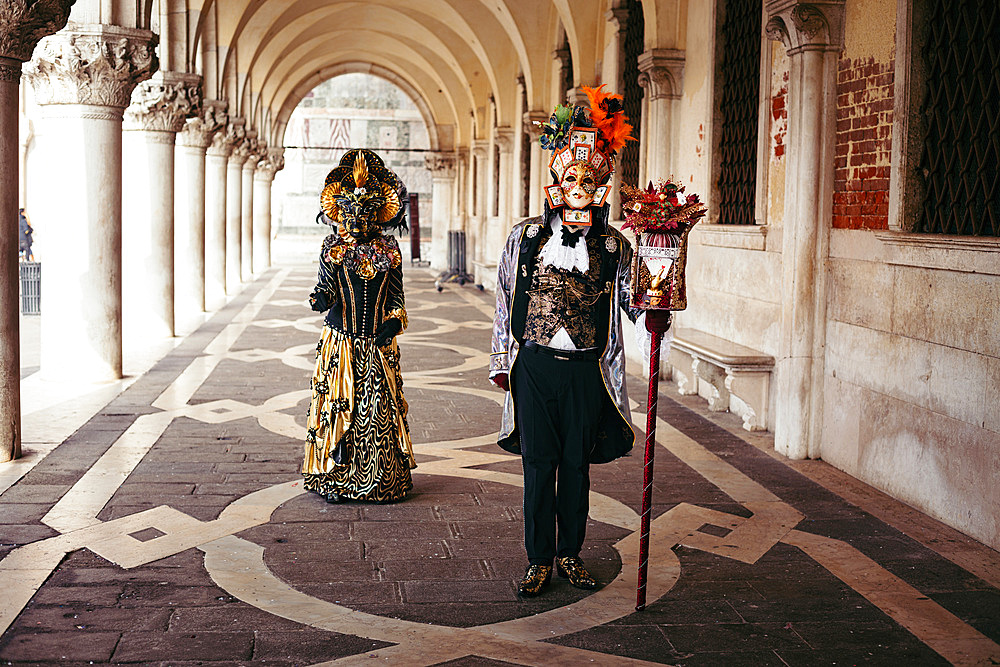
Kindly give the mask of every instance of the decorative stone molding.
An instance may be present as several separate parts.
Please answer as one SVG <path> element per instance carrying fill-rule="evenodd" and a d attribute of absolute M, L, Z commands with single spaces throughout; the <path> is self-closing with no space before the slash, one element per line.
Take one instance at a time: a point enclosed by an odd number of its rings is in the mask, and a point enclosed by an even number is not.
<path fill-rule="evenodd" d="M 682 85 L 685 60 L 685 51 L 675 49 L 653 49 L 639 55 L 637 64 L 640 72 L 638 79 L 638 83 L 644 90 L 648 100 L 670 99 L 675 100 L 681 98 L 683 90 Z"/>
<path fill-rule="evenodd" d="M 175 133 L 183 129 L 187 118 L 198 115 L 201 105 L 201 77 L 196 75 L 167 72 L 157 72 L 151 79 L 141 82 L 132 93 L 132 103 L 125 111 L 124 130 L 134 130 L 168 132 Z"/>
<path fill-rule="evenodd" d="M 230 117 L 226 123 L 224 130 L 220 129 L 212 138 L 212 143 L 207 152 L 211 155 L 229 157 L 245 140 L 244 120 L 238 117 L 234 118 Z"/>
<path fill-rule="evenodd" d="M 790 55 L 806 50 L 841 50 L 844 45 L 844 28 L 845 0 L 816 0 L 806 3 L 795 0 L 772 0 L 764 4 L 769 18 L 764 29 L 770 39 L 782 42 Z"/>
<path fill-rule="evenodd" d="M 440 152 L 438 153 L 428 153 L 424 155 L 425 167 L 431 172 L 432 178 L 441 179 L 453 179 L 456 175 L 456 158 L 454 154 Z"/>
<path fill-rule="evenodd" d="M 196 147 L 204 149 L 211 145 L 214 135 L 225 127 L 228 121 L 226 110 L 228 106 L 226 102 L 213 100 L 204 102 L 199 114 L 187 119 L 186 123 L 177 136 L 177 144 L 184 146 Z"/>
<path fill-rule="evenodd" d="M 35 90 L 36 101 L 40 104 L 78 104 L 126 108 L 130 103 L 131 93 L 138 83 L 150 77 L 159 64 L 154 51 L 158 37 L 150 31 L 103 25 L 80 25 L 70 23 L 67 29 L 42 40 L 33 58 L 25 68 L 24 74 Z"/>
<path fill-rule="evenodd" d="M 31 59 L 33 51 L 40 40 L 66 27 L 71 7 L 76 0 L 4 0 L 0 9 L 0 56 L 23 62 Z M 4 76 L 0 65 L 0 79 Z"/>

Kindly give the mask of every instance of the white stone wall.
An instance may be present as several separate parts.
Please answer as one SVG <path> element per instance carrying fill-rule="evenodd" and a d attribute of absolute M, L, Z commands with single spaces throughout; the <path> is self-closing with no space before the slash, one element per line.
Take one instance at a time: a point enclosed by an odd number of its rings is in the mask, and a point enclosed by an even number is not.
<path fill-rule="evenodd" d="M 824 429 L 822 459 L 996 548 L 1000 547 L 1000 332 L 997 326 L 1000 298 L 1000 241 L 982 241 L 988 250 L 961 249 L 892 232 L 833 230 L 829 276 Z M 916 245 L 900 245 L 896 240 L 912 238 Z"/>

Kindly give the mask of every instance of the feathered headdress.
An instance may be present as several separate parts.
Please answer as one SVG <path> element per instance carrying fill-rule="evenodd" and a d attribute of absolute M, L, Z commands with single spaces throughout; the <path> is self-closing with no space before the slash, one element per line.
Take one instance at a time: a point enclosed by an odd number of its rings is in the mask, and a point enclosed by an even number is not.
<path fill-rule="evenodd" d="M 541 129 L 540 143 L 543 148 L 554 152 L 548 166 L 556 183 L 561 181 L 564 171 L 573 163 L 586 163 L 593 171 L 597 182 L 604 186 L 612 173 L 617 152 L 630 140 L 635 140 L 631 135 L 632 128 L 625 114 L 621 96 L 605 92 L 602 85 L 597 88 L 582 87 L 590 102 L 590 106 L 557 105 L 547 122 L 535 122 Z M 554 208 L 562 205 L 557 186 L 550 186 L 546 189 L 549 205 Z M 602 206 L 608 191 L 605 187 L 595 198 L 595 203 Z"/>
<path fill-rule="evenodd" d="M 627 141 L 636 139 L 630 135 L 633 128 L 629 123 L 624 111 L 622 96 L 605 92 L 603 84 L 597 88 L 582 87 L 582 91 L 586 94 L 590 103 L 590 117 L 592 124 L 599 132 L 598 149 L 610 155 L 614 155 L 619 150 L 624 147 Z"/>

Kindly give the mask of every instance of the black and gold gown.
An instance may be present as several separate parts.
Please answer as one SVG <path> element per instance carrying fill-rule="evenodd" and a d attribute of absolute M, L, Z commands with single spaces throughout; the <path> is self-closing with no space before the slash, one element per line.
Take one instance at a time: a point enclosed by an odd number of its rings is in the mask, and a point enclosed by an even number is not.
<path fill-rule="evenodd" d="M 407 419 L 408 406 L 403 396 L 398 347 L 395 338 L 382 349 L 375 344 L 375 331 L 384 320 L 398 317 L 404 330 L 408 324 L 404 303 L 400 250 L 394 237 L 381 235 L 369 243 L 355 243 L 351 236 L 332 234 L 324 240 L 321 251 L 318 283 L 310 299 L 313 309 L 321 312 L 329 309 L 317 348 L 316 365 L 311 383 L 312 395 L 308 416 L 303 474 L 305 488 L 325 497 L 373 502 L 391 502 L 403 499 L 412 486 L 410 469 L 415 467 Z"/>

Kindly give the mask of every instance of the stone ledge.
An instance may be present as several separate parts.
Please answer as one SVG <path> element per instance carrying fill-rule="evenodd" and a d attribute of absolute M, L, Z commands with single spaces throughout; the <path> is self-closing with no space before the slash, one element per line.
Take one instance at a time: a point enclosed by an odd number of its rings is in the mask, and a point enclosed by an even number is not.
<path fill-rule="evenodd" d="M 766 239 L 769 227 L 765 225 L 750 225 L 716 224 L 703 223 L 695 226 L 693 232 L 694 239 L 701 245 L 706 246 L 725 247 L 750 250 L 766 250 Z"/>
<path fill-rule="evenodd" d="M 877 262 L 892 265 L 945 270 L 949 271 L 990 275 L 1000 275 L 1000 238 L 956 236 L 932 234 L 920 234 L 892 231 L 868 231 L 831 229 L 830 258 Z"/>

